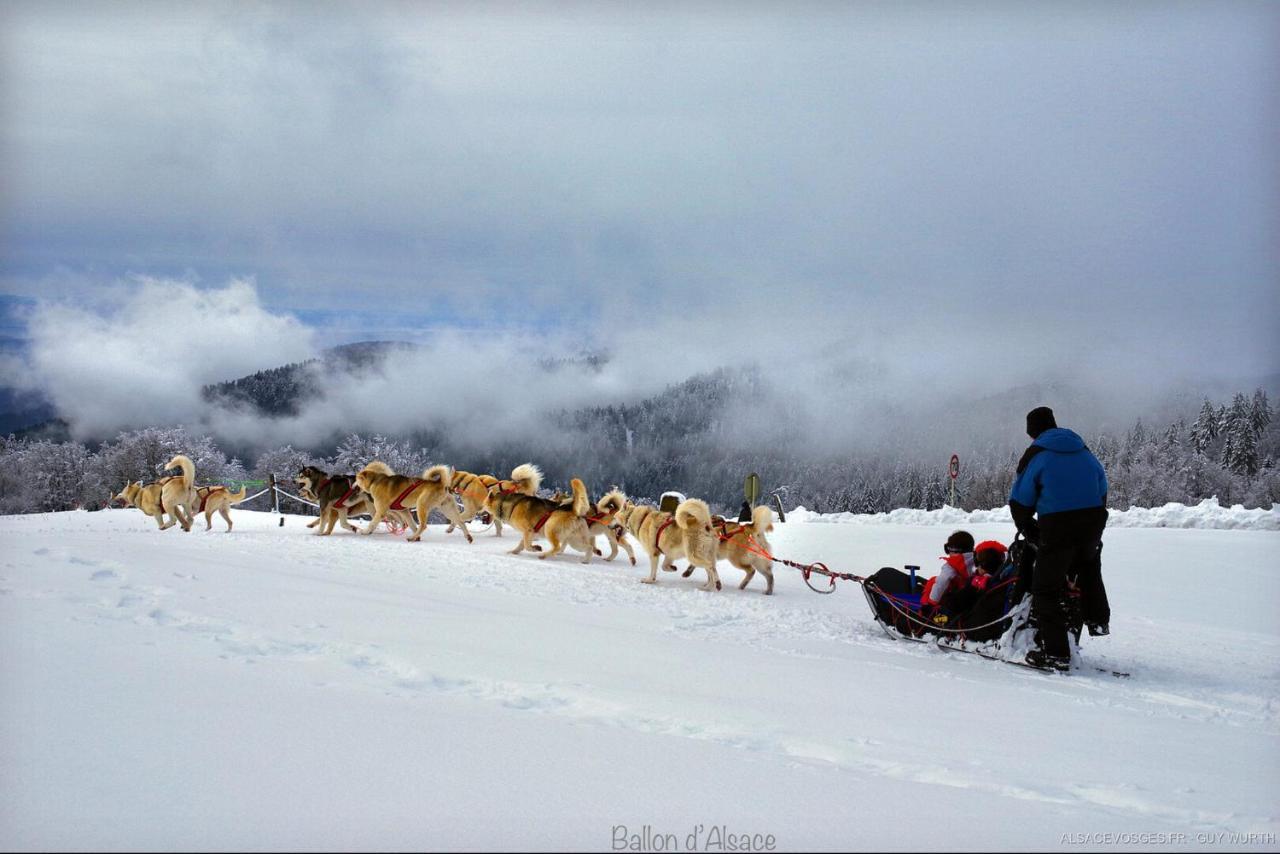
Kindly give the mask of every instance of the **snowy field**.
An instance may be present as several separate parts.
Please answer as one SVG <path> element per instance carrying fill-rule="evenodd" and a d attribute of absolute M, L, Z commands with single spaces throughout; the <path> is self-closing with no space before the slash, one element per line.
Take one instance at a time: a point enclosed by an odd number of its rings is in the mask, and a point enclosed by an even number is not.
<path fill-rule="evenodd" d="M 301 518 L 238 511 L 235 532 L 165 531 L 135 510 L 0 517 L 0 849 L 620 849 L 696 850 L 775 849 L 1031 849 L 1275 850 L 1280 782 L 1280 579 L 1276 531 L 1117 527 L 1105 536 L 1104 571 L 1115 612 L 1112 637 L 1085 640 L 1085 661 L 1133 673 L 1125 680 L 1092 671 L 1053 676 L 887 638 L 873 622 L 858 586 L 844 582 L 830 597 L 809 593 L 794 570 L 779 567 L 776 596 L 735 589 L 741 573 L 722 564 L 726 590 L 707 594 L 674 573 L 642 586 L 647 567 L 504 555 L 516 540 L 482 533 L 471 546 L 433 526 L 418 545 L 389 535 L 313 537 Z M 864 575 L 883 565 L 934 567 L 951 523 L 806 524 L 792 521 L 772 536 L 776 554 Z M 971 524 L 977 538 L 1011 538 L 1010 524 Z"/>

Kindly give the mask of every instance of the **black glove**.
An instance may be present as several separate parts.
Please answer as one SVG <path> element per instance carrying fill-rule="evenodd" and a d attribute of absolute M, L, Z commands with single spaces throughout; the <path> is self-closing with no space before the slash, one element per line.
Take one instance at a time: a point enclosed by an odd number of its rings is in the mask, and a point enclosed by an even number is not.
<path fill-rule="evenodd" d="M 1025 539 L 1037 547 L 1040 543 L 1040 527 L 1038 521 L 1034 519 L 1026 520 L 1026 522 L 1021 530 Z"/>

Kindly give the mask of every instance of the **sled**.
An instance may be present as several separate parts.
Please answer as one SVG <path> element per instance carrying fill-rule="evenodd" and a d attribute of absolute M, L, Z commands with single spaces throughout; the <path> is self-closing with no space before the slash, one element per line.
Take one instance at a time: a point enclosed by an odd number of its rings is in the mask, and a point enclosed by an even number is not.
<path fill-rule="evenodd" d="M 1035 647 L 1035 628 L 1030 615 L 1030 587 L 1035 555 L 1035 547 L 1019 537 L 1010 548 L 1010 560 L 984 591 L 969 588 L 944 597 L 941 612 L 946 620 L 936 621 L 932 614 L 922 613 L 920 600 L 926 581 L 916 571 L 918 567 L 908 566 L 905 571 L 886 566 L 866 579 L 861 588 L 875 620 L 892 639 L 932 644 L 943 650 L 977 655 L 988 659 L 1044 672 L 1058 672 L 1027 663 L 1024 656 Z M 1067 600 L 1067 628 L 1073 651 L 1073 664 L 1078 664 L 1078 656 L 1074 652 L 1084 625 L 1079 593 L 1069 589 Z M 1130 675 L 1124 672 L 1092 667 L 1096 670 L 1122 678 Z"/>

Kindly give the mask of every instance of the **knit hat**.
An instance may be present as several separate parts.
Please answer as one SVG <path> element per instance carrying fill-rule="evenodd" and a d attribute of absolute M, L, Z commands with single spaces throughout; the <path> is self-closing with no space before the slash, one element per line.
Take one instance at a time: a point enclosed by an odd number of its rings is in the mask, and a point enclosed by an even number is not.
<path fill-rule="evenodd" d="M 960 530 L 952 533 L 945 542 L 944 550 L 950 552 L 968 553 L 973 551 L 975 542 L 973 536 L 967 531 Z"/>
<path fill-rule="evenodd" d="M 1049 407 L 1041 406 L 1030 411 L 1026 417 L 1027 433 L 1033 440 L 1046 430 L 1057 427 L 1053 412 Z"/>
<path fill-rule="evenodd" d="M 997 541 L 988 540 L 978 544 L 975 548 L 975 564 L 990 573 L 996 573 L 1003 567 L 1007 550 L 1003 544 Z"/>

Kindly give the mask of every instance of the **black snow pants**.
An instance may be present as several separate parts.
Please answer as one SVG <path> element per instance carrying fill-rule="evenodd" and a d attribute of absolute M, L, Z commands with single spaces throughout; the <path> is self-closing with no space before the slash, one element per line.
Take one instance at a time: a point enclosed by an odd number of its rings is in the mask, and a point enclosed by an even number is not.
<path fill-rule="evenodd" d="M 1072 579 L 1080 591 L 1083 616 L 1085 623 L 1110 623 L 1110 610 L 1101 573 L 1102 536 L 1107 518 L 1106 508 L 1098 507 L 1052 514 L 1039 518 L 1040 544 L 1035 564 L 1032 586 L 1032 613 L 1037 623 L 1040 647 L 1049 655 L 1067 657 L 1070 653 L 1067 637 L 1067 581 Z"/>

